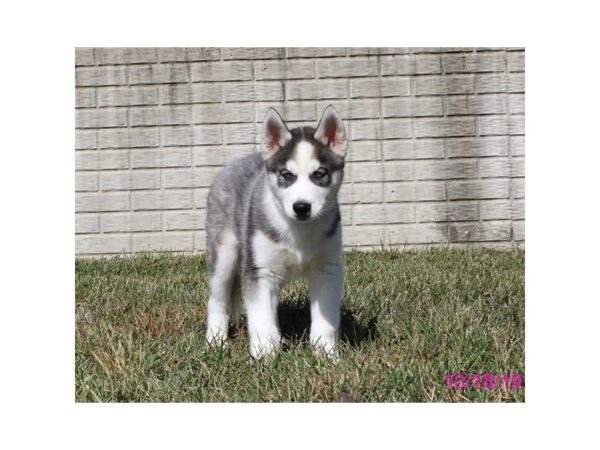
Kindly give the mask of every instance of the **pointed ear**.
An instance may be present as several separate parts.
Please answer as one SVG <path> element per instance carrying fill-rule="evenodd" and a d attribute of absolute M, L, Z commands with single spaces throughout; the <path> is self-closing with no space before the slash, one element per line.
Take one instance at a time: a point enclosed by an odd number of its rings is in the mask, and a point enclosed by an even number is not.
<path fill-rule="evenodd" d="M 292 136 L 282 119 L 275 109 L 270 108 L 266 114 L 263 122 L 262 131 L 262 141 L 263 157 L 267 159 L 284 146 L 291 140 Z"/>
<path fill-rule="evenodd" d="M 347 135 L 341 118 L 336 109 L 330 104 L 324 111 L 314 136 L 317 140 L 330 148 L 335 153 L 343 157 L 345 156 L 348 145 Z"/>

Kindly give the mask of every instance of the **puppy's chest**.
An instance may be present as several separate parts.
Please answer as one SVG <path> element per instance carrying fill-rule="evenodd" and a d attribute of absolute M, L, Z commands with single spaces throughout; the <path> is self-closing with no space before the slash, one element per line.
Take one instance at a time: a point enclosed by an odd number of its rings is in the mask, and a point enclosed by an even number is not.
<path fill-rule="evenodd" d="M 313 242 L 274 242 L 264 236 L 257 235 L 254 240 L 254 255 L 256 265 L 262 270 L 286 279 L 292 279 L 300 276 L 309 270 L 315 265 L 319 264 L 323 254 L 323 245 L 318 245 Z"/>

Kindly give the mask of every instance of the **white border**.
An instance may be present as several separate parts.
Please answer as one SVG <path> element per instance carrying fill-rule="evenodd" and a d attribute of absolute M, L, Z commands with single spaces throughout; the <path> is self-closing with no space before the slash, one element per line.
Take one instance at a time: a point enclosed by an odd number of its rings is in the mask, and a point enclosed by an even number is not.
<path fill-rule="evenodd" d="M 584 47 L 594 42 L 597 14 L 574 1 L 560 8 L 533 2 L 402 2 L 390 10 L 390 2 L 338 3 L 306 0 L 293 3 L 272 2 L 125 2 L 107 1 L 94 4 L 49 2 L 7 7 L 3 15 L 9 27 L 3 29 L 3 85 L 9 97 L 3 99 L 2 233 L 4 261 L 0 333 L 2 338 L 2 447 L 121 448 L 177 448 L 184 445 L 304 448 L 308 445 L 374 448 L 386 446 L 450 448 L 472 443 L 489 449 L 528 444 L 579 447 L 596 436 L 588 406 L 597 400 L 598 339 L 597 244 L 598 143 L 591 134 L 598 128 L 597 49 Z M 508 405 L 391 404 L 275 405 L 96 405 L 74 404 L 73 148 L 73 46 L 226 46 L 242 45 L 311 46 L 473 46 L 483 46 L 526 46 L 527 94 L 527 235 L 526 404 Z"/>

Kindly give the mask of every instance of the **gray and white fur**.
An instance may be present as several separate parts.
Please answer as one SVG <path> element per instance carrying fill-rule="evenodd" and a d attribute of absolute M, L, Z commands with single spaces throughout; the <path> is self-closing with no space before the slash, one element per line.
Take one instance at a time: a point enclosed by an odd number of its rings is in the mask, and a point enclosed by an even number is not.
<path fill-rule="evenodd" d="M 310 341 L 319 350 L 329 355 L 336 355 L 336 338 L 340 323 L 343 277 L 341 219 L 337 195 L 343 178 L 344 162 L 348 141 L 341 118 L 333 106 L 327 106 L 317 128 L 303 127 L 289 130 L 278 113 L 273 108 L 267 112 L 262 129 L 262 151 L 242 158 L 225 167 L 212 184 L 208 197 L 206 226 L 210 292 L 208 307 L 207 340 L 212 344 L 226 341 L 229 321 L 239 322 L 242 305 L 242 292 L 247 314 L 251 356 L 256 358 L 274 353 L 280 344 L 281 336 L 278 322 L 277 309 L 280 293 L 286 281 L 301 276 L 308 278 L 311 316 Z"/>

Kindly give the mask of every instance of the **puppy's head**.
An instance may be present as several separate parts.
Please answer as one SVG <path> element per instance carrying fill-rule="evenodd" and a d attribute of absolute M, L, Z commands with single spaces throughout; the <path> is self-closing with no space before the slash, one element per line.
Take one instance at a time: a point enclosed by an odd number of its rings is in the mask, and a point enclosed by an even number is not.
<path fill-rule="evenodd" d="M 321 216 L 334 203 L 343 178 L 344 159 L 348 145 L 347 135 L 340 116 L 333 106 L 329 105 L 325 110 L 316 128 L 302 127 L 289 130 L 279 114 L 274 109 L 270 109 L 265 116 L 262 129 L 262 149 L 268 176 L 269 185 L 279 206 L 289 218 L 300 221 L 311 221 Z"/>

